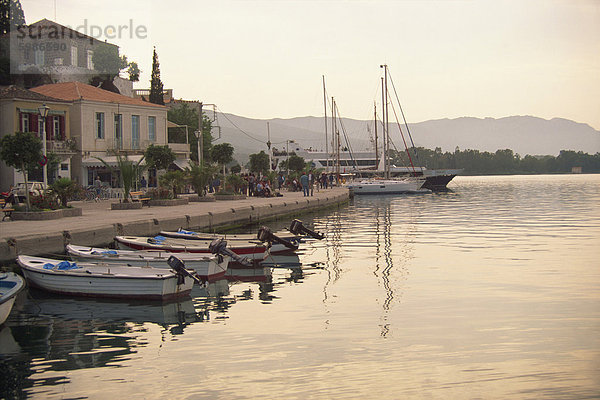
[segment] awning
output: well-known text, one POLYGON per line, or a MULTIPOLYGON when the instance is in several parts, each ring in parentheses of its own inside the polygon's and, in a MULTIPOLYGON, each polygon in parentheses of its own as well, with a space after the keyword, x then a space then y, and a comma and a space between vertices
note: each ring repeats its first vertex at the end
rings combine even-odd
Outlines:
MULTIPOLYGON (((96 158, 92 157, 82 159, 82 166, 87 168, 94 167, 107 167, 104 163, 96 158)), ((99 157, 103 160, 111 167, 117 167, 118 165, 116 156, 105 156, 103 157, 99 157)), ((138 163, 142 159, 143 155, 131 155, 126 158, 130 161, 134 163, 138 163)), ((123 156, 122 159, 126 159, 123 156)))
POLYGON ((184 170, 190 166, 190 159, 176 159, 173 163, 175 166, 181 170, 184 170))

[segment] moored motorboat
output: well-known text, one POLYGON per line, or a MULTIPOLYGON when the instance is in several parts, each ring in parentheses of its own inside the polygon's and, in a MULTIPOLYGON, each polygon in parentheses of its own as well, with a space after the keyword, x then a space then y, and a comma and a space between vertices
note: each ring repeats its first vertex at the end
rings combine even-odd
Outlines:
POLYGON ((25 282, 22 277, 12 272, 7 272, 5 273, 0 273, 0 326, 4 323, 8 317, 12 309, 16 295, 25 287, 25 282))
MULTIPOLYGON (((210 248, 211 240, 196 240, 192 241, 184 239, 171 238, 167 238, 163 236, 148 237, 132 236, 116 236, 115 241, 120 249, 149 250, 159 250, 176 253, 190 253, 211 254, 210 248)), ((266 252, 274 253, 289 252, 291 249, 282 244, 274 243, 269 250, 266 245, 257 240, 255 241, 246 241, 241 240, 233 242, 227 246, 233 253, 250 258, 263 258, 266 252)))
POLYGON ((192 278, 184 274, 163 268, 141 267, 104 263, 77 263, 68 261, 21 255, 17 257, 17 262, 21 267, 24 275, 29 285, 51 292, 78 296, 124 298, 155 299, 165 300, 189 295, 194 282, 192 278))
MULTIPOLYGON (((157 268, 171 268, 168 263, 168 258, 174 254, 163 250, 131 250, 100 248, 68 244, 65 248, 68 255, 73 261, 84 262, 99 262, 115 264, 122 264, 130 266, 144 267, 149 266, 157 268)), ((180 253, 176 256, 184 263, 186 268, 195 271, 196 275, 203 279, 217 279, 225 275, 230 259, 228 256, 220 256, 205 255, 197 253, 180 253)))
MULTIPOLYGON (((230 244, 236 241, 253 241, 257 240, 257 234, 224 234, 201 232, 186 230, 180 228, 176 231, 162 231, 158 234, 165 237, 193 240, 205 240, 211 241, 218 238, 222 238, 228 241, 230 244)), ((299 239, 296 235, 291 234, 289 231, 279 231, 274 233, 277 236, 288 240, 299 239)))

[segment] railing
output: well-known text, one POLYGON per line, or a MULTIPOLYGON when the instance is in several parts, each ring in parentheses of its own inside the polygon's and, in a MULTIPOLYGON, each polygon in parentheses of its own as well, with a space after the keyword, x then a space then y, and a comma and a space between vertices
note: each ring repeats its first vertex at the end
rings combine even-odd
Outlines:
POLYGON ((53 140, 47 141, 47 151, 59 154, 62 153, 76 153, 75 141, 71 139, 70 140, 62 141, 53 140))

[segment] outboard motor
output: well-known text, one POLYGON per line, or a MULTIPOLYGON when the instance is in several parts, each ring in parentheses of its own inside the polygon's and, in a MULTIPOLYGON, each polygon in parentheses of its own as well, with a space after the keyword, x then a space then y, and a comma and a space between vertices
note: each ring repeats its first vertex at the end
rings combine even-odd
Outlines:
POLYGON ((269 242, 269 248, 272 243, 278 243, 283 245, 289 249, 293 250, 297 250, 299 246, 297 239, 287 240, 279 237, 273 234, 268 227, 262 226, 259 230, 257 235, 258 239, 262 242, 269 242))
POLYGON ((243 257, 235 253, 228 248, 227 247, 227 243, 223 238, 218 238, 213 240, 209 246, 209 250, 214 254, 222 255, 226 255, 230 257, 235 261, 243 265, 247 266, 251 266, 253 265, 252 261, 247 258, 248 257, 243 257))
POLYGON ((320 240, 326 237, 322 234, 311 230, 303 226, 303 222, 297 219, 296 219, 294 220, 293 220, 290 226, 289 231, 295 235, 306 235, 320 240))
POLYGON ((167 262, 170 267, 175 271, 178 277, 178 284, 180 285, 184 283, 184 278, 187 276, 191 277, 193 280, 199 284, 202 284, 202 281, 200 279, 185 268, 185 264, 178 258, 174 256, 170 256, 167 262))

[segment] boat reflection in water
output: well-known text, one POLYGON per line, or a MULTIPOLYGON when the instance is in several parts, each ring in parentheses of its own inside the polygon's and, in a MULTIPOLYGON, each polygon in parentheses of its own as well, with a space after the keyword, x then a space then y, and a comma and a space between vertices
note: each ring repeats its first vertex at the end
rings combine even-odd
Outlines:
POLYGON ((66 371, 128 365, 153 346, 163 346, 165 342, 177 340, 177 336, 196 331, 188 329, 189 325, 229 318, 229 309, 239 302, 252 302, 269 303, 281 299, 276 294, 279 287, 288 286, 290 282, 300 283, 307 277, 298 255, 292 253, 284 255, 269 256, 262 260, 255 260, 250 267, 235 263, 223 278, 194 286, 189 297, 171 302, 152 302, 66 297, 31 288, 20 296, 8 325, 0 331, 0 398, 13 398, 25 395, 37 396, 41 394, 58 393, 61 385, 71 383, 72 375, 66 371))
POLYGON ((27 295, 19 299, 17 312, 0 333, 0 359, 1 383, 0 398, 14 398, 40 385, 58 385, 69 381, 60 371, 104 367, 128 360, 141 348, 149 345, 148 335, 153 331, 150 324, 159 325, 162 338, 184 334, 186 326, 203 320, 202 315, 196 314, 191 297, 167 303, 159 302, 120 301, 65 297, 30 288, 27 295), (45 370, 55 371, 50 379, 43 374, 45 370))

